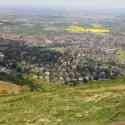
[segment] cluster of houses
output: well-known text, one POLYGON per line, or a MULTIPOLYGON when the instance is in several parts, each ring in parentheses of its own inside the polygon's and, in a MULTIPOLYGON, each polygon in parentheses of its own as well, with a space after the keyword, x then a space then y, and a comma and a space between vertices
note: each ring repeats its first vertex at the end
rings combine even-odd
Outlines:
MULTIPOLYGON (((61 53, 61 52, 42 47, 27 46, 27 43, 21 41, 17 41, 6 39, 2 39, 1 37, 0 42, 0 74, 7 74, 11 76, 13 73, 15 77, 16 76, 20 77, 27 76, 31 76, 31 79, 38 79, 49 82, 50 83, 63 83, 67 84, 71 83, 75 84, 88 82, 90 80, 106 80, 110 79, 115 78, 118 76, 122 75, 122 73, 123 69, 116 65, 108 64, 102 61, 98 61, 91 55, 98 55, 98 51, 94 49, 88 48, 74 47, 72 46, 65 48, 64 52, 61 53)), ((101 55, 101 50, 100 53, 101 55)))

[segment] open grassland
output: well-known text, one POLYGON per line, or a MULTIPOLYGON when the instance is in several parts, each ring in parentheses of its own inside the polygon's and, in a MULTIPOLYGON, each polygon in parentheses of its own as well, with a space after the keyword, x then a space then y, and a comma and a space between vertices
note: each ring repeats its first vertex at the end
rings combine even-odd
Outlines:
POLYGON ((123 63, 124 65, 125 61, 125 51, 120 49, 117 51, 117 55, 118 61, 119 63, 123 63))
POLYGON ((29 92, 17 95, 3 96, 0 97, 0 125, 112 125, 112 123, 123 122, 125 121, 125 80, 123 79, 117 79, 119 80, 105 81, 100 81, 90 82, 90 84, 75 86, 55 85, 51 85, 43 84, 40 91, 38 92, 29 92))

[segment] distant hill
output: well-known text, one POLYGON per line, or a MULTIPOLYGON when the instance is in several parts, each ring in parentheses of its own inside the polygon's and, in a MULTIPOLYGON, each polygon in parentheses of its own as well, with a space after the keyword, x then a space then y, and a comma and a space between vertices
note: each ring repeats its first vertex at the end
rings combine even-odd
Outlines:
POLYGON ((6 12, 7 13, 14 13, 19 15, 20 14, 27 15, 48 16, 87 16, 85 15, 90 16, 95 16, 99 15, 104 16, 102 15, 109 16, 124 16, 125 14, 125 8, 121 8, 107 9, 97 9, 93 10, 93 9, 91 10, 87 9, 89 10, 85 9, 77 10, 72 9, 60 8, 61 9, 57 8, 39 8, 23 7, 0 7, 0 13, 6 12))

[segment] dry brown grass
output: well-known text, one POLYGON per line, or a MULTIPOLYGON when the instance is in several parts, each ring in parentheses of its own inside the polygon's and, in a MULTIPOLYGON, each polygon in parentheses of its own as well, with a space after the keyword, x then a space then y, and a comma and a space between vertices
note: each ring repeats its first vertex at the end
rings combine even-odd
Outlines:
POLYGON ((113 123, 110 125, 125 125, 125 122, 115 122, 117 123, 113 123))
POLYGON ((9 82, 0 81, 0 95, 4 95, 13 94, 18 94, 22 92, 30 90, 29 89, 29 87, 25 86, 21 86, 13 84, 9 82))

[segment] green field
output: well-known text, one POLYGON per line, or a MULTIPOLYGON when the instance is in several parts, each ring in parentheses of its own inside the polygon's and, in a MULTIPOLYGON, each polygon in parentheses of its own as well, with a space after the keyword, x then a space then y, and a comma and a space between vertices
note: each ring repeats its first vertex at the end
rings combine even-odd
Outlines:
POLYGON ((119 80, 106 81, 90 82, 90 84, 76 86, 54 85, 47 85, 43 84, 40 91, 38 92, 29 92, 17 95, 3 96, 0 97, 0 125, 112 125, 113 122, 124 122, 125 120, 125 80, 123 79, 117 79, 119 80))

